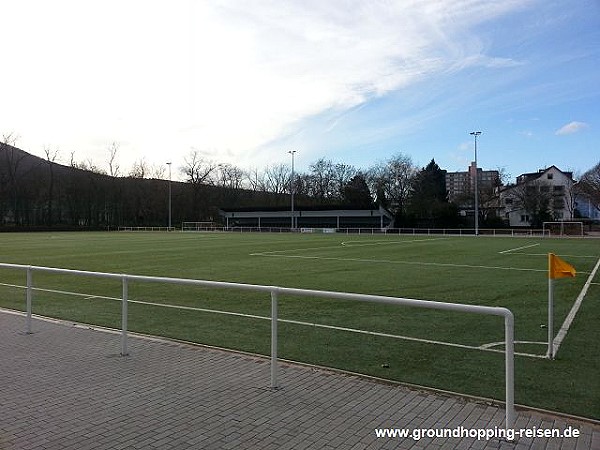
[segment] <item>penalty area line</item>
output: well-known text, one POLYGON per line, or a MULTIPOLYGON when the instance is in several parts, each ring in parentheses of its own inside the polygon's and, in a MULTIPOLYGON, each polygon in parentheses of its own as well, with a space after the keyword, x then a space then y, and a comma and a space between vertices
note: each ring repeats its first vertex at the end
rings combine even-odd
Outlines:
POLYGON ((348 248, 355 247, 373 246, 382 245, 394 245, 399 244, 418 243, 445 240, 450 238, 426 238, 424 239, 402 240, 383 240, 373 241, 366 243, 363 241, 345 241, 341 242, 341 245, 348 248))
POLYGON ((345 248, 356 247, 380 245, 395 244, 421 243, 423 242, 443 240, 449 238, 429 238, 425 239, 417 239, 401 241, 380 241, 365 243, 354 244, 354 242, 362 242, 360 241, 343 241, 338 245, 333 245, 317 247, 310 247, 281 250, 258 252, 251 253, 250 256, 277 256, 284 253, 314 250, 320 250, 339 249, 340 246, 345 248))
POLYGON ((535 243, 535 244, 528 245, 510 249, 498 252, 499 254, 503 254, 510 253, 516 251, 533 247, 541 245, 539 243, 535 243))

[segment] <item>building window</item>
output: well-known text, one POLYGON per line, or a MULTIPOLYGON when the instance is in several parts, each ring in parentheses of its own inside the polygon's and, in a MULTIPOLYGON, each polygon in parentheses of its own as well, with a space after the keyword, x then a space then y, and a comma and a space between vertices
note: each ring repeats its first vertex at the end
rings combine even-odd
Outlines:
POLYGON ((521 222, 529 222, 529 216, 527 215, 521 215, 521 222))
POLYGON ((557 185, 553 187, 554 192, 556 193, 560 193, 564 192, 564 185, 557 185))
POLYGON ((552 173, 548 173, 547 175, 547 179, 551 180, 552 178, 553 180, 553 175, 552 173))

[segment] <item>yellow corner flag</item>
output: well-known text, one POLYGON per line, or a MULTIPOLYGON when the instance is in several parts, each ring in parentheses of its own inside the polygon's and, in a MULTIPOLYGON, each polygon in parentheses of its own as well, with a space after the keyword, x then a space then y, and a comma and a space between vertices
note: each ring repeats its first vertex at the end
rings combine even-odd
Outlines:
POLYGON ((548 274, 550 279, 564 278, 569 277, 576 277, 576 269, 572 266, 554 254, 549 252, 548 257, 549 265, 548 274))

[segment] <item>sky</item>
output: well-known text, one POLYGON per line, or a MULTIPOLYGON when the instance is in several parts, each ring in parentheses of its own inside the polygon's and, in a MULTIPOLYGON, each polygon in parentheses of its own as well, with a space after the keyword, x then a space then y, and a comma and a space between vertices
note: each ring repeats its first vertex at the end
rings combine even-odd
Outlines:
POLYGON ((91 161, 107 170, 111 143, 118 144, 117 160, 123 174, 139 159, 160 167, 171 161, 175 180, 193 150, 216 163, 230 163, 246 169, 291 162, 289 151, 294 150, 296 170, 305 171, 320 157, 365 169, 402 152, 421 168, 433 159, 447 171, 464 171, 474 158, 473 130, 482 132, 477 141, 478 166, 488 170, 501 169, 512 178, 553 165, 580 175, 600 161, 600 0, 327 0, 160 0, 20 0, 0 0, 0 45, 3 63, 0 72, 0 135, 17 137, 16 146, 43 158, 46 149, 58 154, 58 162, 91 161))

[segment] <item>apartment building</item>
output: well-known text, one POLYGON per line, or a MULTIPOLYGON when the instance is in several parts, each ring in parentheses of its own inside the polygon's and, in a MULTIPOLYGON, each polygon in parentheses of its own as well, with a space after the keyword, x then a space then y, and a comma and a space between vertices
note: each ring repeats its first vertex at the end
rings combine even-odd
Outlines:
POLYGON ((449 201, 463 207, 473 207, 474 201, 475 177, 475 171, 477 171, 478 181, 478 189, 483 201, 493 193, 495 189, 500 183, 499 171, 495 170, 483 170, 480 168, 475 169, 475 163, 473 162, 466 171, 454 172, 446 172, 446 186, 449 201))

